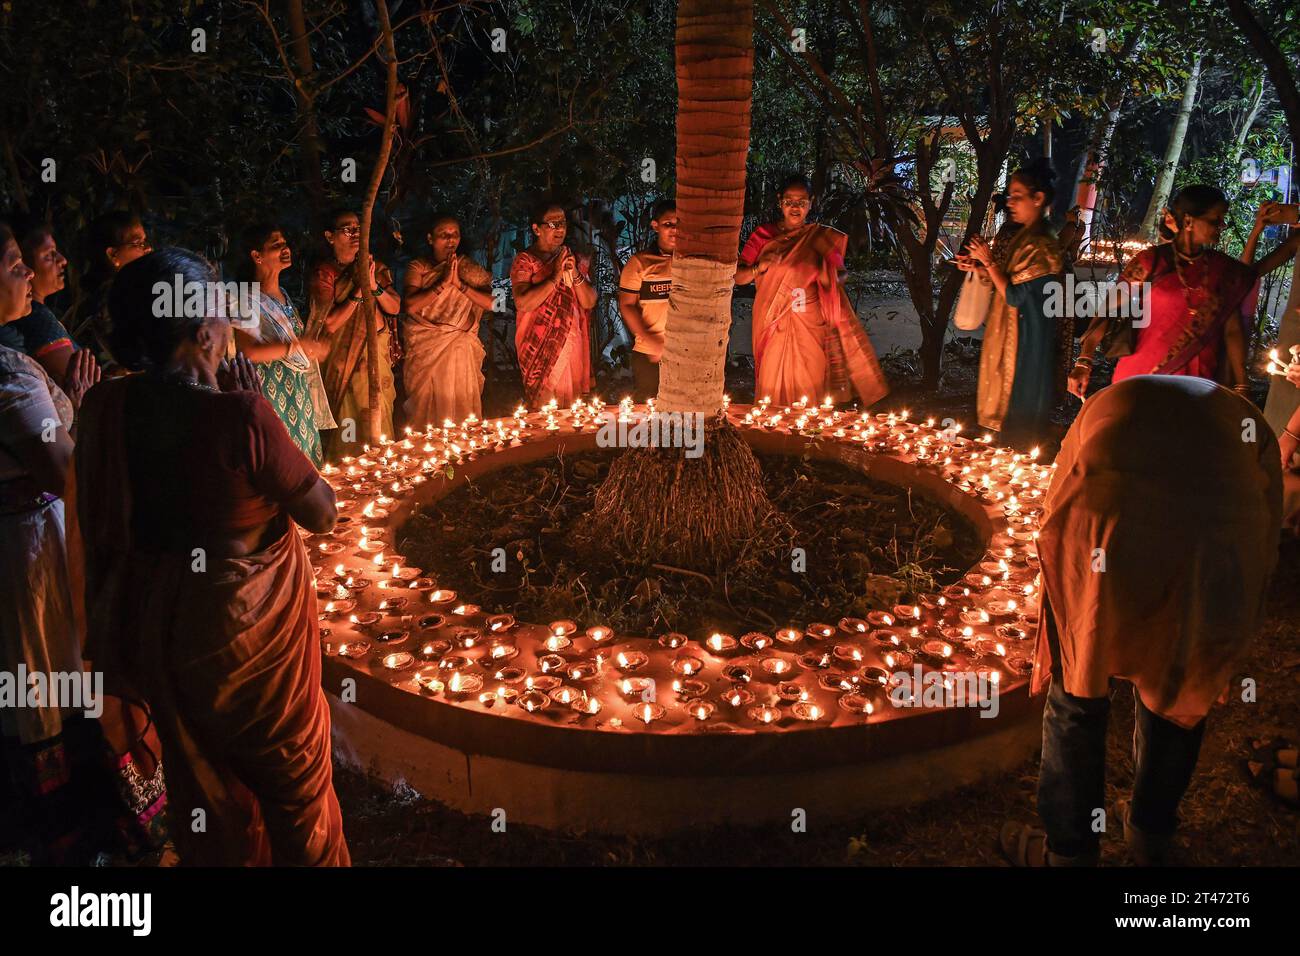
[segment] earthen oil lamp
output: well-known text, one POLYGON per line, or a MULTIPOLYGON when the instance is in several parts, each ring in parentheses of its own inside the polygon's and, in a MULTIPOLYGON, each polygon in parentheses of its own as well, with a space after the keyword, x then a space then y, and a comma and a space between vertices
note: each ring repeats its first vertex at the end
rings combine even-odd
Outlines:
POLYGON ((661 704, 650 702, 644 702, 633 707, 634 716, 648 727, 653 721, 662 719, 666 713, 665 709, 661 704))
POLYGON ((736 664, 732 664, 723 668, 722 673, 725 678, 735 683, 747 683, 751 680, 753 675, 751 668, 744 665, 736 664))
POLYGON ((593 679, 599 673, 599 665, 593 660, 583 659, 569 663, 566 670, 566 676, 568 680, 581 682, 593 679))
POLYGON ((720 699, 723 703, 732 707, 741 707, 752 703, 754 699, 753 693, 746 688, 741 686, 735 686, 723 692, 720 699))
POLYGON ((766 674, 779 677, 789 674, 794 668, 790 661, 783 658, 773 656, 765 658, 760 661, 760 666, 766 674))
POLYGON ((437 605, 452 605, 456 600, 457 596, 455 590, 443 589, 434 589, 428 593, 428 602, 437 605))
POLYGON ((732 635, 719 632, 714 632, 703 642, 705 647, 713 654, 726 656, 735 652, 738 646, 738 641, 732 635))
POLYGON ((513 628, 516 624, 516 620, 513 615, 507 613, 489 616, 485 623, 486 629, 493 634, 502 634, 513 628))
POLYGON ((655 685, 650 678, 636 677, 623 678, 619 683, 619 689, 621 694, 625 697, 639 697, 655 685))
POLYGON ((828 639, 834 635, 836 629, 829 624, 821 623, 813 623, 807 626, 805 633, 810 639, 817 640, 824 640, 828 639))
POLYGON ((673 680, 672 687, 673 691, 681 698, 698 698, 707 693, 709 686, 708 682, 692 678, 673 680))
POLYGON ((403 651, 386 654, 382 659, 382 664, 386 669, 393 670, 400 670, 412 665, 414 661, 414 657, 408 652, 403 651))
POLYGON ((746 712, 748 717, 755 722, 766 725, 772 724, 777 722, 781 719, 782 715, 781 711, 777 708, 769 705, 757 705, 749 708, 746 712))
POLYGON ((519 695, 515 703, 529 713, 536 713, 544 710, 551 705, 551 699, 547 694, 535 689, 529 689, 519 695))
POLYGON ((567 665, 567 661, 562 657, 556 654, 543 655, 538 660, 538 668, 544 674, 550 674, 563 671, 567 665))
POLYGON ((874 705, 867 697, 859 693, 847 693, 840 696, 837 700, 837 705, 850 713, 857 714, 870 715, 874 710, 874 705))
POLYGON ((673 659, 671 666, 674 673, 681 677, 689 677, 702 671, 704 667, 704 661, 700 658, 688 655, 682 655, 673 659))
POLYGON ((370 642, 365 640, 359 640, 340 644, 337 652, 339 656, 354 659, 359 659, 366 656, 370 652, 371 646, 370 642))
POLYGON ((580 714, 588 716, 592 716, 598 714, 603 709, 600 701, 597 697, 584 694, 572 701, 571 708, 580 714))
POLYGON ((703 722, 709 718, 714 713, 715 709, 714 705, 709 701, 698 699, 694 699, 686 702, 685 709, 690 716, 697 721, 703 722))
POLYGON ((615 656, 614 661, 619 670, 626 672, 634 672, 645 666, 649 661, 648 655, 643 652, 635 651, 625 651, 619 653, 615 656))
POLYGON ((774 645, 774 639, 770 636, 761 632, 749 632, 741 636, 740 641, 741 645, 747 649, 754 652, 760 652, 774 645))
POLYGON ((776 640, 780 642, 788 645, 796 643, 803 638, 803 633, 797 629, 788 627, 777 630, 775 633, 776 640))
POLYGON ((419 655, 422 659, 429 660, 435 660, 441 658, 452 649, 452 645, 450 641, 443 639, 439 639, 426 642, 420 647, 419 655))
POLYGON ((685 634, 674 632, 662 634, 658 639, 659 646, 669 649, 678 649, 686 645, 689 639, 685 634))
POLYGON ((783 682, 778 685, 777 690, 778 697, 787 702, 795 701, 801 699, 804 693, 803 689, 797 683, 789 682, 783 682))
POLYGON ((476 674, 463 674, 459 671, 452 671, 446 682, 447 686, 446 695, 454 700, 461 700, 472 695, 477 695, 484 687, 484 680, 476 674))
POLYGON ((609 642, 613 638, 615 633, 613 628, 599 625, 588 628, 584 635, 598 645, 609 642))
POLYGON ((794 703, 791 708, 791 711, 796 718, 803 721, 814 722, 823 719, 827 712, 819 705, 810 701, 801 700, 794 703))

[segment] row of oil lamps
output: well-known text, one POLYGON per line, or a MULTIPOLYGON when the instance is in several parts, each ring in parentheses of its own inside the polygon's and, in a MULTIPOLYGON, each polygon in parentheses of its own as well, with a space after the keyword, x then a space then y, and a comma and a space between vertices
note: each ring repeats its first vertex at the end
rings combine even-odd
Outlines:
MULTIPOLYGON (((474 418, 412 432, 321 469, 339 495, 340 524, 333 534, 308 537, 314 560, 325 653, 368 664, 422 694, 490 708, 514 704, 522 714, 595 718, 617 702, 621 707, 609 727, 672 723, 648 669, 652 653, 670 656, 668 686, 687 723, 742 714, 756 725, 835 720, 834 707, 814 699, 832 693, 839 710, 862 719, 878 712, 892 673, 923 663, 937 671, 973 667, 997 684, 1005 671, 1023 678, 1031 666, 1024 647, 1037 616, 1037 560, 1032 547, 1050 468, 1037 464, 1037 452, 1024 455, 959 436, 960 426, 911 423, 906 414, 852 413, 802 402, 775 411, 765 399, 742 413, 728 410, 737 425, 859 442, 865 449, 938 470, 949 481, 1003 515, 1007 526, 994 534, 984 558, 959 582, 910 604, 828 624, 733 636, 717 632, 694 643, 684 634, 614 641, 614 630, 599 624, 581 633, 572 621, 554 622, 545 629, 517 622, 508 614, 487 615, 405 562, 384 537, 390 509, 398 497, 465 460, 566 428, 577 432, 596 426, 608 410, 597 398, 560 411, 553 402, 534 414, 520 407, 511 418, 483 421, 474 418), (727 682, 720 696, 706 700, 709 685, 700 675, 715 666, 727 682), (521 665, 521 643, 529 648, 534 674, 521 665), (761 701, 753 689, 773 683, 775 692, 761 701), (773 652, 808 647, 793 660, 773 652), (608 679, 615 693, 600 695, 608 679)), ((639 414, 627 398, 617 406, 620 420, 631 421, 639 414)))

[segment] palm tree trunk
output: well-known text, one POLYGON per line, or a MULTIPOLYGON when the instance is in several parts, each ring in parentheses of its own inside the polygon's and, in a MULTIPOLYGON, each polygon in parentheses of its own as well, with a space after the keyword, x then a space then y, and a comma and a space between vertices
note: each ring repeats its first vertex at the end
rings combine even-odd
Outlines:
POLYGON ((725 365, 740 228, 744 209, 746 162, 749 145, 753 66, 753 0, 680 0, 676 36, 676 70, 679 102, 677 126, 676 172, 679 230, 667 324, 670 329, 660 367, 659 407, 665 411, 716 413, 721 408, 725 382, 725 365))
POLYGON ((673 261, 665 349, 660 365, 658 412, 697 415, 707 423, 695 456, 679 448, 631 450, 613 463, 582 532, 592 547, 614 550, 620 557, 663 562, 682 567, 718 568, 733 558, 772 512, 757 459, 736 429, 721 415, 734 279, 744 205, 753 77, 753 0, 679 0, 675 52, 679 102, 676 155, 678 242, 673 261))
POLYGON ((1143 220, 1140 235, 1150 239, 1154 239, 1160 217, 1169 199, 1193 108, 1200 76, 1201 57, 1198 53, 1195 59, 1184 88, 1181 104, 1170 136, 1151 200, 1143 220))

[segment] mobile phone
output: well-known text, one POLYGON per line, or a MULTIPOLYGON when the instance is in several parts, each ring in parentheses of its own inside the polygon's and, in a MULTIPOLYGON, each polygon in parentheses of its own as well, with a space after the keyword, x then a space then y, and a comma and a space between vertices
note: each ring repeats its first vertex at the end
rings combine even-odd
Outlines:
POLYGON ((1269 224, 1295 225, 1300 224, 1300 203, 1291 203, 1289 204, 1275 204, 1264 221, 1269 224))

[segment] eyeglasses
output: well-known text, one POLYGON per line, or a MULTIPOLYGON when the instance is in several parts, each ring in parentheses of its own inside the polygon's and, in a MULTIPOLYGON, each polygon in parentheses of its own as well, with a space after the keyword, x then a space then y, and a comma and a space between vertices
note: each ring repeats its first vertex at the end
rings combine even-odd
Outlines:
POLYGON ((361 230, 360 229, 359 225, 350 225, 341 227, 337 231, 342 233, 346 236, 359 236, 361 230))
POLYGON ((139 239, 128 242, 121 243, 117 248, 121 249, 134 248, 142 251, 151 249, 151 242, 146 238, 144 239, 139 239))
POLYGON ((786 208, 792 208, 805 209, 810 207, 811 203, 809 200, 794 200, 784 199, 786 200, 781 200, 780 205, 786 208))
POLYGON ((667 221, 660 221, 659 226, 666 229, 674 229, 678 227, 678 220, 669 220, 667 221))
POLYGON ((563 220, 558 221, 545 221, 540 225, 555 230, 564 229, 567 225, 567 221, 563 220))

